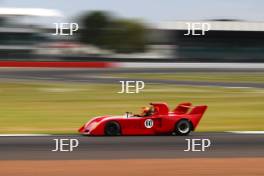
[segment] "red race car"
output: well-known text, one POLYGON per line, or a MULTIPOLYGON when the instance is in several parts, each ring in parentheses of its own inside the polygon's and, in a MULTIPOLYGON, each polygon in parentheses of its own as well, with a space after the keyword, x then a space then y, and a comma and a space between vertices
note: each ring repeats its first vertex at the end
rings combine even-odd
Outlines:
POLYGON ((204 113, 207 108, 208 107, 204 105, 200 106, 194 106, 190 103, 182 103, 177 106, 174 110, 170 112, 166 103, 151 103, 149 107, 144 107, 141 114, 133 114, 128 112, 123 116, 104 116, 96 117, 92 119, 82 126, 79 130, 80 133, 85 135, 100 136, 106 135, 107 136, 132 135, 168 135, 172 134, 179 135, 187 135, 196 128, 204 113))

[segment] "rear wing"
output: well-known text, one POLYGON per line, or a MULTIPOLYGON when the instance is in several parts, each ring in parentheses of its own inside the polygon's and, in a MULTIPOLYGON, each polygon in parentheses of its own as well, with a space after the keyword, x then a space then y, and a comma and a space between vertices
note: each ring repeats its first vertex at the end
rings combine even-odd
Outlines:
POLYGON ((205 105, 200 105, 202 106, 197 106, 193 107, 193 109, 188 113, 191 115, 197 114, 198 115, 202 116, 206 110, 207 108, 207 106, 205 105))

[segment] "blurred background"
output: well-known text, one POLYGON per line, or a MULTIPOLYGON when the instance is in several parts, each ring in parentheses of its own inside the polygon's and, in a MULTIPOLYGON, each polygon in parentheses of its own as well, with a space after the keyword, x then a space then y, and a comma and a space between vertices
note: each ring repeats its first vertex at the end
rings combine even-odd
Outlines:
MULTIPOLYGON (((59 0, 36 1, 32 0, 0 0, 0 133, 76 133, 78 128, 91 117, 107 114, 121 114, 127 111, 138 112, 139 108, 151 102, 160 101, 168 102, 172 109, 179 103, 189 101, 195 104, 207 104, 209 108, 197 130, 206 131, 264 130, 263 122, 264 90, 264 18, 263 6, 264 1, 258 0, 205 0, 201 1, 193 0, 167 0, 135 0, 131 1, 115 0, 102 1, 94 0, 77 0, 73 1, 59 0), (143 91, 138 94, 118 94, 121 88, 119 80, 137 80, 144 81, 146 85, 143 91), (210 24, 211 30, 200 36, 188 36, 184 35, 188 30, 186 22, 210 24), (55 23, 77 23, 80 28, 71 35, 52 35, 57 32, 55 23)), ((63 33, 70 33, 69 29, 65 29, 63 33)))
POLYGON ((179 0, 164 2, 160 0, 153 2, 149 0, 142 1, 138 0, 131 2, 124 2, 120 0, 112 0, 103 3, 99 3, 94 0, 88 1, 80 0, 76 0, 74 4, 61 0, 55 2, 51 0, 37 2, 30 0, 14 1, 16 0, 4 1, 0 1, 0 60, 67 60, 76 61, 80 60, 91 61, 97 59, 112 61, 129 61, 136 62, 145 61, 149 62, 153 61, 166 62, 187 62, 191 61, 200 62, 263 62, 264 44, 264 25, 263 21, 264 15, 261 8, 264 4, 259 0, 244 0, 239 2, 235 0, 229 1, 197 1, 193 0, 186 2, 179 0), (187 30, 186 22, 205 22, 211 24, 211 30, 204 36, 187 36, 183 35, 187 30), (54 23, 78 23, 79 27, 78 31, 70 36, 51 35, 56 31, 54 23))

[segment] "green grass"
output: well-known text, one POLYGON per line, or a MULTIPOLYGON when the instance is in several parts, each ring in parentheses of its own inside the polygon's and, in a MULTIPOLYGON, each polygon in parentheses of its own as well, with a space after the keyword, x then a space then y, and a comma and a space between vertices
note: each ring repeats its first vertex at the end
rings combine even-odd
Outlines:
POLYGON ((55 83, 33 82, 0 82, 0 133, 75 133, 78 128, 91 117, 106 114, 123 114, 127 111, 137 112, 143 106, 153 101, 166 101, 172 109, 178 103, 185 101, 189 101, 195 104, 207 104, 209 108, 199 126, 198 131, 219 131, 242 130, 264 130, 264 89, 242 88, 235 88, 199 87, 195 87, 159 85, 146 85, 144 92, 137 94, 118 94, 120 87, 119 85, 91 84, 55 83))
POLYGON ((135 73, 110 75, 113 76, 126 78, 130 78, 137 79, 135 78, 148 79, 159 79, 172 80, 197 81, 201 81, 228 82, 235 82, 256 83, 264 83, 264 72, 247 72, 249 73, 243 72, 227 73, 207 72, 200 72, 196 73, 186 72, 181 72, 177 73, 170 73, 172 74, 164 73, 165 74, 157 73, 159 74, 152 73, 154 74, 146 73, 135 73))

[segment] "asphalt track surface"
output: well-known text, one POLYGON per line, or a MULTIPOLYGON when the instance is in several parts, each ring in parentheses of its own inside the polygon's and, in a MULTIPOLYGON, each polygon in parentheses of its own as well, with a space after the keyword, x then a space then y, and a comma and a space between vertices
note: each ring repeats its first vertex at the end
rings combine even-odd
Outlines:
MULTIPOLYGON (((0 79, 24 80, 43 81, 73 82, 80 83, 99 83, 108 84, 119 83, 119 81, 125 80, 128 78, 106 76, 103 74, 109 74, 128 73, 165 73, 170 74, 180 72, 198 72, 202 71, 213 72, 217 71, 220 72, 234 72, 242 70, 218 69, 206 69, 208 70, 200 69, 164 69, 160 68, 150 69, 137 68, 127 69, 69 69, 27 69, 0 69, 0 79)), ((264 83, 234 83, 230 82, 196 81, 168 80, 154 79, 142 79, 138 78, 142 81, 149 84, 169 84, 174 85, 207 86, 234 87, 243 87, 264 88, 264 83)), ((256 69, 246 71, 252 72, 257 71, 256 69)), ((128 79, 132 81, 139 79, 128 79)))
MULTIPOLYGON (((222 133, 198 133, 193 133, 189 136, 143 136, 97 137, 73 135, 43 136, 5 137, 0 137, 0 160, 72 160, 95 159, 139 159, 192 158, 204 158, 233 157, 264 157, 264 134, 244 134, 222 133), (77 139, 80 145, 71 152, 56 152, 50 151, 55 148, 55 139, 77 139), (184 151, 187 147, 187 139, 209 139, 211 142, 211 146, 204 151, 184 151)), ((202 149, 199 144, 195 149, 202 149)), ((68 145, 64 149, 68 149, 68 145)))

